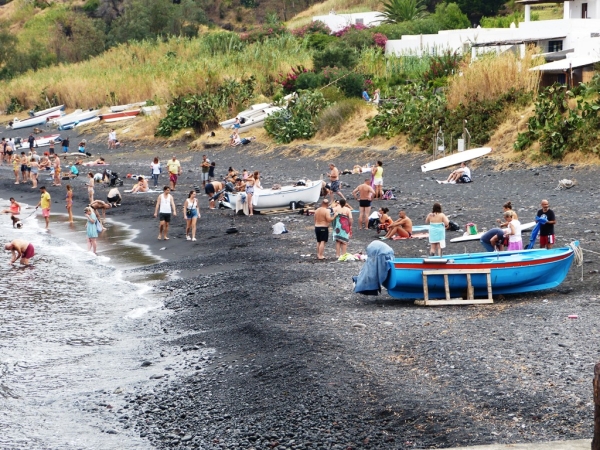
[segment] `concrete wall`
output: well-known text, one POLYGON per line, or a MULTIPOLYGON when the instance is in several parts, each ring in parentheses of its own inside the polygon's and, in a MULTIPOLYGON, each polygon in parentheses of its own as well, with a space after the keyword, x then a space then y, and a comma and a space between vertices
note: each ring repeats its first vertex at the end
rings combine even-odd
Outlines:
POLYGON ((381 24, 385 17, 378 12, 366 12, 362 13, 342 14, 331 14, 319 16, 313 16, 312 21, 322 21, 331 29, 333 33, 337 32, 350 25, 355 25, 361 21, 367 27, 377 26, 377 25, 381 24))

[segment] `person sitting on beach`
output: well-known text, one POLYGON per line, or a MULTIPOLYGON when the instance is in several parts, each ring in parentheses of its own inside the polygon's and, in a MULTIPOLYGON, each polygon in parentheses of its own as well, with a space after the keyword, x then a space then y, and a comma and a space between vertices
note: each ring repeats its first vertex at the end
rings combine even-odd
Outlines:
POLYGON ((401 238, 408 238, 412 237, 412 230, 413 226, 412 221, 406 214, 402 209, 399 213, 399 219, 393 222, 389 225, 387 234, 380 239, 384 240, 387 239, 391 239, 397 235, 401 238))
POLYGON ((131 191, 131 193, 136 193, 140 192, 141 193, 150 191, 149 190, 149 186, 148 182, 143 176, 139 176, 138 179, 138 184, 134 185, 131 191))
POLYGON ((245 184, 242 179, 238 177, 235 181, 235 188, 234 186, 235 191, 240 192, 244 192, 246 187, 245 184))
POLYGON ((84 138, 79 144, 78 148, 78 152, 81 153, 85 154, 86 152, 86 141, 84 138))
POLYGON ((26 241, 18 239, 16 239, 5 245, 5 250, 12 252, 12 257, 10 261, 10 265, 14 263, 20 258, 20 264, 25 265, 29 265, 30 260, 35 254, 35 250, 32 244, 26 241))
POLYGON ((90 204, 88 206, 92 208, 96 214, 96 215, 100 220, 104 221, 106 218, 106 210, 111 208, 112 206, 111 204, 97 199, 90 204), (104 216, 100 219, 100 213, 104 216))
POLYGON ((241 139, 238 133, 235 129, 231 135, 230 146, 236 146, 241 145, 241 139))
POLYGON ((76 166, 74 164, 70 166, 70 170, 67 176, 70 178, 74 178, 79 176, 79 172, 76 166))
POLYGON ((251 143, 252 141, 256 140, 256 137, 254 136, 252 136, 248 138, 242 138, 241 140, 241 144, 243 145, 247 145, 251 143))
POLYGON ((376 89, 373 96, 372 103, 377 106, 379 105, 380 101, 380 90, 378 89, 376 89))
POLYGON ((82 165, 84 164, 82 158, 79 156, 78 155, 74 164, 75 165, 82 165))
POLYGON ((51 170, 51 164, 49 158, 48 153, 44 153, 44 154, 41 158, 39 164, 39 170, 42 171, 51 170))
POLYGON ((448 177, 447 180, 438 183, 444 184, 467 183, 471 183, 471 172, 466 162, 462 162, 460 167, 452 172, 448 177))
POLYGON ((362 93, 362 97, 366 102, 370 102, 371 100, 368 93, 366 89, 364 89, 362 93))
POLYGON ((93 164, 96 165, 105 165, 107 164, 105 160, 105 158, 101 157, 100 158, 94 161, 93 164))
POLYGON ((389 225, 394 222, 393 221, 388 215, 389 209, 385 207, 383 207, 379 209, 380 221, 380 225, 379 223, 377 233, 378 235, 380 231, 383 231, 387 233, 389 225))
POLYGON ((238 175, 238 173, 234 168, 230 166, 228 169, 228 172, 225 178, 225 181, 235 183, 238 175))
POLYGON ((12 197, 8 200, 10 200, 10 204, 9 208, 2 211, 3 214, 10 214, 15 216, 19 215, 21 211, 21 207, 19 203, 17 203, 15 199, 12 197))
POLYGON ((378 229, 380 222, 381 212, 379 211, 375 211, 369 216, 368 221, 368 229, 378 229))
POLYGON ((113 207, 120 206, 122 199, 120 192, 118 188, 114 187, 114 188, 110 189, 107 195, 107 200, 113 207))

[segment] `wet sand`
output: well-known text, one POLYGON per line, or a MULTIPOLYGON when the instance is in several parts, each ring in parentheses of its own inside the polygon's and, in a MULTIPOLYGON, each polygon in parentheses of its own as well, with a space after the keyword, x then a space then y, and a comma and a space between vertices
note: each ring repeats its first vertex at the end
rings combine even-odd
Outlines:
MULTIPOLYGON (((520 442, 591 437, 593 420, 592 389, 593 364, 598 361, 599 255, 586 251, 584 268, 573 268, 563 286, 549 291, 495 299, 495 305, 425 308, 391 299, 386 293, 377 298, 354 295, 350 278, 359 272, 362 262, 335 262, 333 242, 328 243, 325 262, 316 262, 312 217, 297 215, 234 217, 239 234, 226 235, 234 214, 226 210, 207 210, 207 197, 201 195, 197 242, 186 241, 181 206, 189 190, 199 183, 201 151, 188 151, 183 147, 146 149, 141 147, 107 151, 92 142, 91 152, 105 157, 117 173, 149 173, 150 160, 157 154, 163 162, 176 153, 184 169, 175 197, 179 209, 168 242, 157 240, 157 220, 152 217, 157 194, 124 194, 134 181, 125 181, 123 206, 106 214, 141 230, 137 240, 168 261, 142 269, 149 272, 175 272, 180 278, 159 284, 155 289, 166 294, 170 315, 162 324, 166 351, 175 362, 153 388, 144 387, 124 395, 134 410, 125 420, 114 419, 117 432, 137 432, 159 448, 436 448, 497 442, 520 442), (270 227, 283 220, 290 234, 273 236, 270 227), (577 313, 579 320, 566 318, 577 313)), ((340 170, 380 158, 384 163, 384 187, 396 187, 396 201, 374 201, 374 206, 387 206, 393 218, 403 208, 416 224, 422 224, 434 201, 441 201, 445 213, 462 226, 474 221, 480 229, 493 227, 505 201, 511 200, 522 222, 533 220, 541 199, 547 197, 557 216, 557 246, 579 238, 584 249, 600 253, 596 234, 600 222, 597 168, 551 166, 532 168, 520 163, 499 172, 492 155, 474 164, 472 185, 440 185, 433 180, 445 178, 451 169, 422 174, 426 154, 400 154, 353 148, 333 160, 340 170), (559 180, 565 178, 578 180, 572 190, 554 191, 559 180)), ((217 176, 225 174, 228 166, 262 171, 264 186, 289 183, 302 178, 317 179, 325 172, 328 160, 290 156, 277 150, 261 156, 263 149, 259 143, 241 148, 217 148, 206 152, 217 164, 217 176)), ((427 254, 427 240, 391 241, 397 256, 419 256, 427 254)), ((38 199, 27 186, 10 184, 2 170, 1 197, 15 196, 17 200, 38 199)), ((375 232, 355 229, 348 251, 362 251, 376 236, 375 232)), ((87 197, 83 178, 72 183, 76 187, 75 210, 82 210, 87 197)), ((449 245, 445 253, 481 250, 478 241, 449 245)), ((64 188, 50 187, 54 208, 64 211, 64 188)), ((363 180, 358 174, 341 177, 346 195, 363 180)), ((151 363, 157 366, 162 357, 158 349, 151 363)), ((97 188, 99 198, 104 199, 107 190, 97 188)))

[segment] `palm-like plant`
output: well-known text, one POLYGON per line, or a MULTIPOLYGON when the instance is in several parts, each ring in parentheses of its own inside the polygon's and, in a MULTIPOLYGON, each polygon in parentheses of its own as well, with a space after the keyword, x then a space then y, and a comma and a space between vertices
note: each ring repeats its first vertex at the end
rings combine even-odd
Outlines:
POLYGON ((382 13, 385 17, 384 23, 398 23, 406 21, 410 21, 423 18, 427 15, 426 8, 422 0, 388 0, 383 2, 384 10, 382 13))

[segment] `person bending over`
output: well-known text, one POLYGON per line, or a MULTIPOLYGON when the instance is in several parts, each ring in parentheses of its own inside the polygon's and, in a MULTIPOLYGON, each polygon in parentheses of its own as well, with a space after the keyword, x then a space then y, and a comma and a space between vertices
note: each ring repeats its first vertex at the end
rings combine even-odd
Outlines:
POLYGON ((120 206, 121 202, 122 202, 122 198, 118 188, 115 187, 110 190, 109 191, 107 195, 107 200, 113 207, 120 206))
POLYGON ((20 264, 25 265, 29 265, 31 259, 35 254, 35 250, 32 244, 23 240, 17 239, 5 245, 5 250, 12 253, 10 264, 14 263, 20 258, 20 264))

